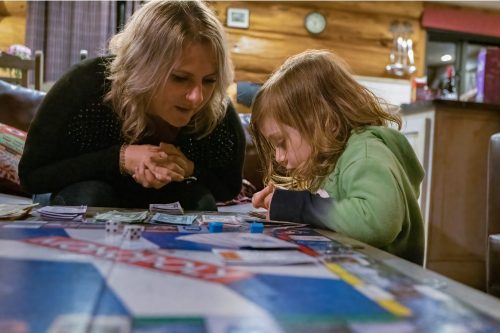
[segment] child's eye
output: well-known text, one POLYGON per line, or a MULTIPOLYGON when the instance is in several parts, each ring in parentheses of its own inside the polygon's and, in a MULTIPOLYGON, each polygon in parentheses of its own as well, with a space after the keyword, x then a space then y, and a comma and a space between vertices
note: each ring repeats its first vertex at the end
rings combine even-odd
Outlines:
POLYGON ((279 140, 281 141, 277 141, 275 145, 276 145, 276 147, 282 148, 284 147, 286 143, 285 140, 279 140))

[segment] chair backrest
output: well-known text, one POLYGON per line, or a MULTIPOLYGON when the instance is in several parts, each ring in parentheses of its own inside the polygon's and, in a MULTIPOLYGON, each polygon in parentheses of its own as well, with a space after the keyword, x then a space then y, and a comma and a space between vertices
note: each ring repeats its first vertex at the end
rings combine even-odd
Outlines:
POLYGON ((488 156, 487 177, 487 223, 486 227, 487 233, 486 237, 488 243, 486 257, 486 280, 487 292, 500 297, 500 133, 495 133, 490 139, 488 156))
POLYGON ((27 88, 28 86, 28 71, 33 70, 35 79, 34 86, 35 90, 40 90, 43 82, 43 64, 44 60, 42 51, 35 51, 35 59, 23 59, 17 56, 11 55, 4 52, 0 51, 0 69, 10 72, 17 70, 21 74, 19 78, 11 75, 4 75, 0 76, 0 80, 20 85, 27 88))
POLYGON ((42 91, 39 91, 8 83, 4 81, 0 80, 0 123, 8 125, 24 131, 28 131, 29 126, 37 111, 39 105, 46 94, 42 91))

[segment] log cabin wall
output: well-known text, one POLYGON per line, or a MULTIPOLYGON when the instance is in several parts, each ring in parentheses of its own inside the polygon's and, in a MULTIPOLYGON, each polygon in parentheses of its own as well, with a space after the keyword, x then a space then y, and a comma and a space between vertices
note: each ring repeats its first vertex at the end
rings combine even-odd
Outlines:
POLYGON ((245 1, 237 2, 215 1, 210 4, 226 27, 235 69, 235 80, 244 80, 256 82, 264 82, 269 74, 288 57, 307 49, 320 48, 332 50, 347 61, 356 75, 386 77, 385 67, 389 61, 389 56, 392 45, 392 35, 389 29, 392 21, 396 20, 409 22, 413 29, 412 38, 414 42, 415 58, 418 70, 417 75, 424 75, 425 47, 426 40, 425 31, 420 28, 420 18, 423 8, 423 2, 318 2, 314 1, 304 2, 259 2, 245 1), (226 22, 227 8, 247 8, 250 12, 249 29, 228 28, 226 22), (304 27, 304 18, 310 11, 318 11, 326 17, 327 23, 326 30, 316 36, 308 33, 304 27))
POLYGON ((27 12, 27 1, 0 1, 0 50, 6 51, 10 45, 17 44, 25 45, 26 18, 27 12))

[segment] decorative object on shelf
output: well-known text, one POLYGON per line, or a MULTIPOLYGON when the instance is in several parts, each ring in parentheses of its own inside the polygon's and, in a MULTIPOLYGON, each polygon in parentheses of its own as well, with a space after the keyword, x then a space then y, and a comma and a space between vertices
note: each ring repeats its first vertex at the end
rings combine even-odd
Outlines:
MULTIPOLYGON (((32 52, 31 49, 24 45, 16 44, 12 44, 8 49, 7 54, 8 54, 19 57, 21 59, 31 59, 32 52)), ((23 76, 20 69, 11 69, 11 74, 10 72, 11 77, 19 79, 23 76)))
POLYGON ((324 15, 318 12, 311 12, 307 14, 305 18, 304 25, 307 31, 312 34, 316 35, 321 33, 325 30, 326 26, 326 19, 324 15))
POLYGON ((243 8, 228 8, 227 13, 227 27, 238 28, 248 28, 249 26, 249 16, 250 14, 249 9, 243 8))
POLYGON ((413 47, 413 41, 411 37, 413 30, 411 24, 406 21, 401 22, 396 20, 391 23, 390 30, 393 36, 393 45, 390 54, 390 62, 386 67, 386 71, 397 76, 401 76, 415 73, 416 70, 413 47))

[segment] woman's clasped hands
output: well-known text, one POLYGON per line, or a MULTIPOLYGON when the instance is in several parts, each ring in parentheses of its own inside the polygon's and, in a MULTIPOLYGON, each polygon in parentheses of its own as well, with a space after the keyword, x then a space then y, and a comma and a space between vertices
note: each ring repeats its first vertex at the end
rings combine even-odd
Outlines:
POLYGON ((174 181, 179 182, 192 175, 194 171, 194 163, 185 156, 178 148, 173 145, 160 142, 160 146, 148 145, 128 145, 124 153, 124 166, 127 173, 131 175, 136 182, 147 188, 153 188, 158 189, 174 181))

